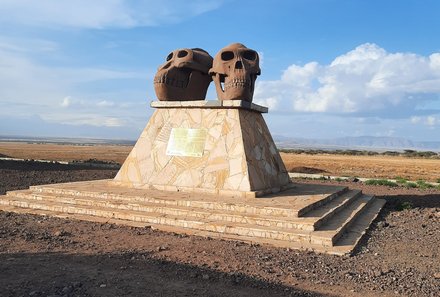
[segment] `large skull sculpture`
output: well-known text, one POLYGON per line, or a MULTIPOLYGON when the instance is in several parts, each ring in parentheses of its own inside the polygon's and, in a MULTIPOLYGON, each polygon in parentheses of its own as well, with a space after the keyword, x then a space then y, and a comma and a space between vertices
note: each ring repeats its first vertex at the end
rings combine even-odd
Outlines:
POLYGON ((257 52, 248 48, 242 44, 238 43, 234 43, 220 50, 214 58, 213 66, 209 71, 209 73, 213 78, 216 88, 218 99, 223 100, 243 100, 252 102, 256 77, 261 73, 259 65, 259 57, 257 52))
POLYGON ((199 100, 204 100, 206 95, 207 89, 211 81, 211 77, 207 73, 212 66, 213 58, 207 52, 202 49, 197 48, 189 49, 177 49, 168 55, 164 64, 159 67, 154 79, 154 86, 157 98, 162 101, 176 101, 199 100))

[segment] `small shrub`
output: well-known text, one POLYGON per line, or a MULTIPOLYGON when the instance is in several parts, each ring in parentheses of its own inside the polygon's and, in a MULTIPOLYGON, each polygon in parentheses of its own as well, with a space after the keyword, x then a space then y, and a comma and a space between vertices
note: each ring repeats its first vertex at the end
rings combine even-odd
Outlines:
POLYGON ((368 180, 364 183, 367 185, 376 185, 392 187, 396 187, 399 185, 395 182, 394 182, 384 179, 371 179, 373 180, 368 180))
POLYGON ((398 176, 397 178, 396 176, 396 182, 399 184, 405 184, 409 181, 408 180, 402 177, 398 176))
POLYGON ((338 177, 334 179, 335 181, 340 182, 341 182, 346 180, 339 177, 338 177))
POLYGON ((417 151, 409 149, 405 149, 403 154, 404 156, 413 157, 417 155, 417 151))
POLYGON ((401 211, 405 210, 409 210, 413 208, 413 204, 410 202, 403 202, 398 205, 397 204, 396 210, 401 211))
POLYGON ((412 182, 408 182, 404 184, 405 187, 410 188, 417 188, 418 186, 416 183, 412 182))
POLYGON ((400 154, 399 152, 393 151, 386 151, 382 153, 382 155, 389 156, 399 156, 400 154))
POLYGON ((425 182, 427 181, 421 180, 419 180, 415 183, 417 183, 418 188, 423 189, 433 188, 434 186, 432 184, 425 182))
POLYGON ((379 153, 374 151, 368 151, 364 154, 371 156, 375 155, 379 155, 379 153))
POLYGON ((426 158, 430 158, 434 156, 437 156, 437 153, 430 151, 425 151, 421 152, 417 152, 417 156, 420 157, 426 158))
POLYGON ((438 183, 440 183, 440 178, 439 178, 435 181, 438 183))

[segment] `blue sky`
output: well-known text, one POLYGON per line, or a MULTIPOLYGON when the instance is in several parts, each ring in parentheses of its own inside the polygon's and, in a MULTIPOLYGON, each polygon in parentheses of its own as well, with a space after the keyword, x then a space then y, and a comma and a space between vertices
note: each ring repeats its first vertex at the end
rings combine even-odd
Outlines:
MULTIPOLYGON (((254 102, 270 107, 265 118, 273 134, 309 138, 329 138, 349 136, 393 136, 419 140, 440 140, 440 1, 345 0, 237 1, 230 0, 168 1, 128 1, 0 0, 0 135, 50 136, 136 139, 152 114, 149 102, 154 100, 153 76, 169 52, 178 48, 202 47, 213 56, 223 47, 234 42, 240 42, 260 52, 262 75, 258 77, 254 102)), ((216 99, 213 82, 208 91, 208 99, 216 99)))

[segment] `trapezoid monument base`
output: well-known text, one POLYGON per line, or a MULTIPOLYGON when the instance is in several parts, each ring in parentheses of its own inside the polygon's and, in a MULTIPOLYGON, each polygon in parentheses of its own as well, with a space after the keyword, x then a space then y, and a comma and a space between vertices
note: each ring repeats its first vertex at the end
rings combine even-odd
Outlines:
POLYGON ((241 100, 233 101, 218 101, 152 102, 151 106, 157 108, 112 183, 116 185, 137 188, 151 188, 169 191, 182 191, 201 192, 248 197, 254 197, 277 192, 291 187, 290 178, 261 113, 267 112, 267 108, 241 100))

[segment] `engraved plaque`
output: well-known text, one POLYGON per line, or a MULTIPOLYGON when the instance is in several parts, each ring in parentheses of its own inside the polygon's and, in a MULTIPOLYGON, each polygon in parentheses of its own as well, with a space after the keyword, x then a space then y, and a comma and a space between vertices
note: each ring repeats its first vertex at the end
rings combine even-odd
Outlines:
POLYGON ((207 132, 207 129, 199 129, 177 128, 172 128, 166 151, 166 155, 173 156, 182 156, 197 157, 201 157, 203 154, 207 132))

